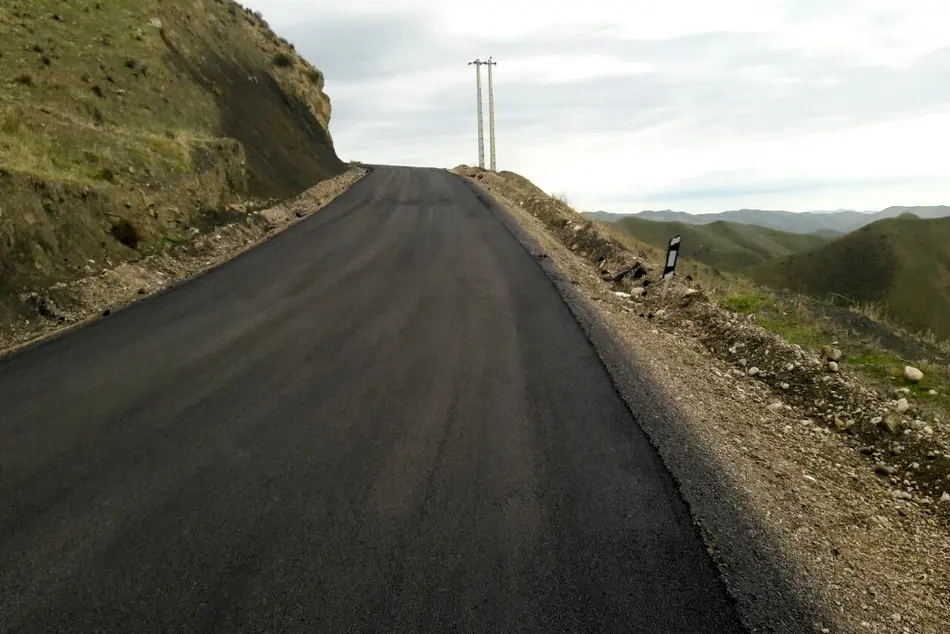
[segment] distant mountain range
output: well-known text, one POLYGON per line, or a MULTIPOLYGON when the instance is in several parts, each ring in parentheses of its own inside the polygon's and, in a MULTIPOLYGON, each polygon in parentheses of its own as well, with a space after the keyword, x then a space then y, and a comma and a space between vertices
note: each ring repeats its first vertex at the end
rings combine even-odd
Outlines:
POLYGON ((878 212, 847 211, 819 212, 804 212, 798 213, 785 211, 744 209, 710 214, 691 214, 672 210, 654 211, 645 211, 635 214, 618 214, 601 211, 585 212, 586 217, 602 222, 614 222, 630 217, 648 220, 703 225, 721 221, 750 225, 755 225, 793 233, 806 234, 817 233, 828 238, 847 233, 883 219, 894 218, 906 213, 911 213, 923 219, 950 217, 950 206, 921 206, 913 207, 893 206, 878 212))

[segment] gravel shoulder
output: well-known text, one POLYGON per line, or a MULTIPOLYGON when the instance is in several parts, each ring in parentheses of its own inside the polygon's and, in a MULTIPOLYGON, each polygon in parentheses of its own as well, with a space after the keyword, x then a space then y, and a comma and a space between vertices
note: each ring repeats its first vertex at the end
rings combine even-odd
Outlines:
MULTIPOLYGON (((497 214, 546 271, 597 348, 622 396, 673 474, 744 621, 754 632, 945 632, 950 615, 950 504, 940 501, 940 492, 950 484, 942 474, 947 458, 946 427, 938 421, 918 421, 903 413, 894 435, 881 429, 893 400, 862 385, 844 371, 829 372, 826 361, 774 338, 743 318, 706 300, 701 290, 675 282, 664 304, 650 288, 645 296, 620 290, 616 281, 642 261, 615 243, 595 236, 595 226, 544 195, 521 177, 460 167, 454 171, 470 180, 485 204, 497 214)), ((641 279, 657 278, 648 265, 641 279)))
POLYGON ((24 292, 21 297, 34 311, 17 322, 0 329, 0 358, 19 350, 111 314, 124 307, 170 289, 207 272, 263 242, 326 206, 364 176, 368 169, 354 165, 344 173, 321 182, 297 196, 263 209, 250 209, 242 205, 236 205, 208 220, 205 226, 192 228, 188 234, 145 255, 137 262, 113 266, 108 260, 97 264, 101 270, 93 271, 94 262, 90 262, 90 275, 70 283, 61 283, 49 288, 24 292))

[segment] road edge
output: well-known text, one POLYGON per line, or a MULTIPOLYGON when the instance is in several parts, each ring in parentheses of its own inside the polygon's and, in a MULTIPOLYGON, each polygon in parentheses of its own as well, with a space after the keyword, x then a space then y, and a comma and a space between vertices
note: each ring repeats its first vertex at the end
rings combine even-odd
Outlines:
POLYGON ((618 394, 661 458, 689 510, 695 526, 730 597, 734 601, 743 624, 752 631, 786 632, 792 634, 815 630, 821 611, 803 586, 789 571, 791 567, 784 556, 771 542, 766 524, 758 520, 756 509, 742 492, 740 484, 728 476, 718 457, 697 441, 684 422, 687 416, 648 367, 631 353, 603 317, 595 304, 569 281, 550 257, 543 257, 544 249, 525 227, 501 204, 476 183, 457 174, 480 201, 524 248, 553 284, 600 358, 618 394))
MULTIPOLYGON (((260 237, 241 247, 231 250, 210 264, 197 271, 172 280, 150 292, 143 295, 131 295, 123 301, 109 306, 105 313, 97 312, 65 325, 55 325, 50 329, 28 339, 0 347, 0 363, 35 349, 40 348, 74 332, 88 327, 108 317, 145 304, 149 301, 162 296, 209 274, 239 258, 246 253, 300 224, 344 195, 373 171, 373 165, 354 163, 351 168, 341 176, 345 176, 351 170, 355 171, 355 179, 320 205, 314 206, 309 213, 289 218, 285 221, 275 221, 260 237)), ((292 198, 281 202, 270 208, 262 210, 257 214, 265 214, 286 205, 305 198, 309 193, 334 179, 328 179, 292 198)))

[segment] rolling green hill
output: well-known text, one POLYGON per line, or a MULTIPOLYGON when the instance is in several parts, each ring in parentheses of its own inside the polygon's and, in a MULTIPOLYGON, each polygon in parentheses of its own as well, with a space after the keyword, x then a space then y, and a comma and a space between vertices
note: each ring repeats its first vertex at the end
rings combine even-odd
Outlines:
POLYGON ((765 263, 746 272, 756 281, 780 290, 786 289, 824 299, 837 297, 860 303, 877 303, 885 309, 890 320, 916 331, 931 331, 950 338, 950 218, 921 219, 907 213, 897 218, 879 221, 817 248, 765 263))
POLYGON ((631 217, 612 223, 611 226, 645 243, 664 249, 674 235, 682 235, 681 256, 721 270, 732 272, 758 265, 769 260, 816 247, 826 243, 828 239, 818 235, 793 234, 757 226, 720 221, 704 225, 695 225, 678 222, 660 222, 631 217))

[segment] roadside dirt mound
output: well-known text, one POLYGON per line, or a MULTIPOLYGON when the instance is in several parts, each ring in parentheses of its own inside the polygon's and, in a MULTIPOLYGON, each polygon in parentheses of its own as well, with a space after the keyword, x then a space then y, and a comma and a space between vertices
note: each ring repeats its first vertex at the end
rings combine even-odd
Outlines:
POLYGON ((496 173, 468 166, 459 166, 454 169, 455 173, 471 178, 484 187, 493 195, 505 198, 509 202, 517 205, 541 221, 559 241, 599 269, 602 278, 629 287, 649 273, 646 253, 636 253, 626 248, 606 232, 596 223, 585 218, 563 202, 550 197, 526 179, 511 172, 496 173))
POLYGON ((7 0, 0 9, 0 325, 34 313, 34 307, 18 297, 87 275, 93 270, 143 258, 193 228, 205 228, 231 205, 242 202, 258 206, 295 195, 346 170, 335 153, 329 130, 330 106, 321 72, 299 56, 292 45, 275 34, 261 16, 229 0, 182 0, 66 3, 59 0, 7 0))
POLYGON ((541 222, 552 237, 595 267, 601 279, 612 282, 615 297, 624 303, 627 310, 641 316, 648 326, 677 332, 700 341, 712 354, 734 365, 733 374, 765 384, 777 394, 770 406, 776 412, 794 413, 804 425, 820 433, 842 434, 846 443, 866 458, 868 469, 874 470, 894 487, 895 495, 936 509, 942 494, 950 488, 950 421, 924 420, 912 393, 884 394, 868 386, 847 369, 840 350, 831 355, 834 360, 822 358, 755 324, 754 316, 733 312, 709 299, 698 283, 674 280, 665 302, 658 291, 661 271, 649 265, 649 254, 632 252, 564 203, 551 197, 520 176, 509 172, 495 173, 460 165, 453 172, 472 179, 505 205, 519 207, 541 222), (898 400, 906 398, 908 409, 898 412, 898 400))
POLYGON ((754 324, 754 315, 733 312, 708 300, 702 291, 676 283, 665 304, 657 297, 648 297, 640 302, 639 311, 652 321, 698 339, 715 355, 734 364, 733 374, 765 383, 776 395, 769 407, 776 411, 787 411, 799 417, 800 424, 822 433, 839 433, 844 435, 843 441, 868 459, 869 466, 895 486, 895 495, 933 506, 950 486, 950 425, 936 418, 925 420, 910 389, 900 389, 891 394, 884 394, 863 384, 860 379, 847 370, 842 351, 831 347, 818 356, 754 324), (906 407, 898 404, 901 398, 907 400, 906 407))

